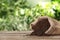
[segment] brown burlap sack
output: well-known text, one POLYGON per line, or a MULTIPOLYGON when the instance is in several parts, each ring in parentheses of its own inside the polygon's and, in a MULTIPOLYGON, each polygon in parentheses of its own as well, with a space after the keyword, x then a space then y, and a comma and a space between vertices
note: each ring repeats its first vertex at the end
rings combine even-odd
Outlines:
POLYGON ((33 32, 32 31, 31 35, 56 35, 60 34, 60 22, 54 19, 47 16, 43 16, 38 18, 33 22, 32 21, 31 25, 33 32))

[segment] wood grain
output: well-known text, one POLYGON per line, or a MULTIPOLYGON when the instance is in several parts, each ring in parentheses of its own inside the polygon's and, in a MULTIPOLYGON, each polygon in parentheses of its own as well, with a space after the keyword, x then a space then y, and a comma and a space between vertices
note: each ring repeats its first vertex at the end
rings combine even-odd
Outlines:
POLYGON ((0 40, 60 40, 60 36, 59 35, 57 36, 29 36, 29 34, 33 31, 0 31, 0 40))

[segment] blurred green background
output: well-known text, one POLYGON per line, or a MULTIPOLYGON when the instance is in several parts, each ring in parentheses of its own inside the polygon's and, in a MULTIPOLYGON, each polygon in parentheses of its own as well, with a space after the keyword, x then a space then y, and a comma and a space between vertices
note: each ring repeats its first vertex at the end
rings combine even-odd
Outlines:
MULTIPOLYGON (((42 16, 48 16, 54 18, 58 20, 60 20, 60 0, 51 0, 51 2, 48 2, 43 4, 43 2, 39 4, 37 4, 34 6, 30 4, 30 6, 27 0, 0 0, 0 31, 24 31, 31 30, 30 25, 30 23, 34 21, 37 17, 42 16), (31 7, 32 6, 34 7, 31 7)), ((31 3, 31 2, 30 1, 30 3, 31 3)))

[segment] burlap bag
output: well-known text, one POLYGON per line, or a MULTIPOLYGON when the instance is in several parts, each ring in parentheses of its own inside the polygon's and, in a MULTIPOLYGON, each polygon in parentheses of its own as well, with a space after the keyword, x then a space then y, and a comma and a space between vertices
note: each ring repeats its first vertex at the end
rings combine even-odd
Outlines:
POLYGON ((32 35, 60 35, 60 22, 54 19, 47 16, 42 16, 38 18, 33 22, 31 23, 31 27, 33 31, 31 34, 32 35))

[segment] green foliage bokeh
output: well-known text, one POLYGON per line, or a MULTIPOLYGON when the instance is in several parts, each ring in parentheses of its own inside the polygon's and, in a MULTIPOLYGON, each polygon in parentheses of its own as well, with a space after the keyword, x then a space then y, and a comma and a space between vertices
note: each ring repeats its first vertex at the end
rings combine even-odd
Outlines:
POLYGON ((30 30, 31 28, 30 27, 30 23, 34 21, 37 17, 42 16, 49 16, 58 20, 60 20, 60 2, 58 1, 54 1, 54 0, 46 4, 45 7, 41 7, 43 6, 41 4, 37 4, 35 7, 31 8, 27 1, 28 0, 0 0, 0 30, 2 31, 6 30, 4 31, 21 31, 22 29, 22 31, 26 30, 30 30))

